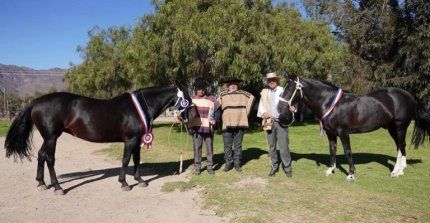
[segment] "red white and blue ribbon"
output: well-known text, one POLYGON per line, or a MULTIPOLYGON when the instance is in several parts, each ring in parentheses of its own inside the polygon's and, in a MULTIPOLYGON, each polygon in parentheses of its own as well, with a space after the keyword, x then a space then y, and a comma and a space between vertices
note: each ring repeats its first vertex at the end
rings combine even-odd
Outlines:
POLYGON ((338 89, 335 96, 330 105, 328 109, 324 112, 323 116, 319 119, 320 129, 320 136, 326 135, 325 134, 323 127, 323 122, 324 120, 331 112, 338 103, 342 97, 343 96, 343 92, 341 88, 338 88, 338 89))
POLYGON ((143 147, 145 145, 148 147, 146 148, 151 148, 154 137, 153 135, 150 121, 147 115, 145 115, 145 113, 140 104, 135 94, 131 92, 130 91, 130 95, 132 99, 134 105, 139 115, 141 121, 143 125, 144 130, 144 134, 142 134, 141 139, 141 145, 139 146, 143 147))

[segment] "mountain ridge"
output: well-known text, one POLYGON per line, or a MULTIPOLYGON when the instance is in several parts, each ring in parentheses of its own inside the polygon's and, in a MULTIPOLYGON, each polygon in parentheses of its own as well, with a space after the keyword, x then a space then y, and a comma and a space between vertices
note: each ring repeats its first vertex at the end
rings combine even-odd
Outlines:
POLYGON ((50 69, 46 69, 38 70, 23 66, 11 65, 0 64, 0 85, 1 91, 6 90, 6 94, 12 94, 17 95, 22 98, 34 95, 36 92, 41 93, 47 93, 54 88, 58 91, 67 91, 68 87, 68 84, 64 82, 64 74, 68 70, 56 67, 50 69))

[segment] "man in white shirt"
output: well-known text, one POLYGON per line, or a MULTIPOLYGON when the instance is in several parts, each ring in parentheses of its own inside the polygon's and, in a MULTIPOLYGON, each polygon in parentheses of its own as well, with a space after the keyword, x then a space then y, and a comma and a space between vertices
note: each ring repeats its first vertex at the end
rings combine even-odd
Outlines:
MULTIPOLYGON (((263 118, 263 128, 266 132, 269 146, 269 153, 271 161, 271 169, 268 176, 274 176, 278 170, 279 166, 279 161, 277 151, 277 144, 279 144, 280 155, 284 170, 287 177, 292 177, 291 157, 288 145, 289 140, 288 137, 288 127, 283 127, 278 123, 279 114, 277 110, 277 105, 278 105, 280 96, 282 92, 283 88, 279 86, 279 79, 274 71, 273 73, 266 73, 266 83, 268 88, 261 90, 261 96, 257 116, 263 118)), ((289 110, 295 112, 296 108, 292 105, 289 110)))

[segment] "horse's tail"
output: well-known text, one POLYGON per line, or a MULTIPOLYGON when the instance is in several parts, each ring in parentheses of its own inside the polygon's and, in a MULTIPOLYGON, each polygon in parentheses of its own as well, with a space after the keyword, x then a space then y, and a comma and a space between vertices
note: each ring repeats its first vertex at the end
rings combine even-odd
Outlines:
POLYGON ((32 142, 32 132, 33 122, 31 118, 31 113, 34 103, 30 103, 23 111, 22 110, 14 120, 11 125, 8 131, 5 142, 4 146, 6 150, 6 157, 14 156, 15 161, 18 157, 22 160, 25 156, 29 161, 31 156, 32 142))
POLYGON ((424 143, 426 137, 429 138, 429 142, 430 140, 430 107, 426 108, 419 103, 418 102, 416 109, 415 120, 415 124, 412 137, 412 143, 415 147, 416 148, 424 143))

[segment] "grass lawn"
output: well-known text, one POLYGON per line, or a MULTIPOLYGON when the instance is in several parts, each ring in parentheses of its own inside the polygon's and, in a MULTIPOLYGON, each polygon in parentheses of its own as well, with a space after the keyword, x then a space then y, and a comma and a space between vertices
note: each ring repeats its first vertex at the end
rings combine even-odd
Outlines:
MULTIPOLYGON (((430 152, 428 143, 417 150, 409 147, 413 124, 409 127, 407 155, 408 166, 405 170, 405 175, 398 178, 388 177, 394 165, 396 153, 395 146, 387 131, 382 129, 371 133, 351 135, 353 157, 357 170, 356 181, 351 183, 346 180, 348 165, 339 139, 337 160, 339 165, 334 175, 326 177, 324 173, 329 161, 328 142, 326 137, 319 137, 319 127, 315 124, 300 124, 290 127, 290 146, 293 162, 293 178, 287 178, 280 170, 275 177, 267 177, 270 167, 270 162, 268 157, 265 134, 260 130, 248 131, 245 135, 243 147, 243 170, 240 174, 233 170, 227 173, 221 171, 224 166, 222 137, 219 131, 216 135, 214 145, 216 176, 209 175, 205 170, 200 176, 193 175, 188 182, 171 182, 164 185, 164 191, 185 190, 198 186, 203 188, 204 208, 215 210, 218 216, 227 217, 232 222, 398 222, 430 222, 430 152)), ((155 139, 153 149, 142 151, 142 166, 156 171, 172 173, 178 170, 180 153, 184 158, 184 169, 193 170, 193 155, 191 138, 179 129, 179 123, 171 130, 171 123, 157 123, 154 130, 155 139)), ((103 151, 119 159, 122 157, 122 144, 115 144, 111 147, 103 151)))
POLYGON ((6 135, 11 123, 11 121, 0 121, 0 136, 6 136, 6 135))

